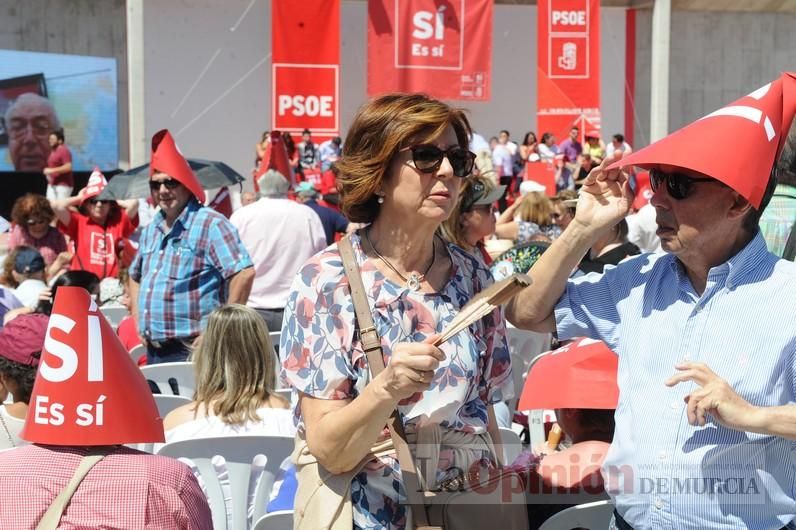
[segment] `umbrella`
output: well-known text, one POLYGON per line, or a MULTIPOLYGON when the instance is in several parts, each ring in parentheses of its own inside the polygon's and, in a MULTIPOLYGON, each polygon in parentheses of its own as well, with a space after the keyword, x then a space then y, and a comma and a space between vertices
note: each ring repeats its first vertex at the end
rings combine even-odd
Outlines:
POLYGON ((491 267, 491 271, 496 281, 499 281, 510 276, 515 273, 526 273, 550 245, 550 243, 539 241, 533 241, 526 244, 515 247, 503 253, 495 259, 491 267))
MULTIPOLYGON (((150 196, 149 183, 150 165, 146 164, 131 169, 111 178, 99 198, 109 200, 118 200, 134 198, 144 198, 150 196)), ((226 164, 222 162, 197 159, 187 159, 188 163, 204 189, 212 189, 237 184, 244 181, 244 177, 226 164)))

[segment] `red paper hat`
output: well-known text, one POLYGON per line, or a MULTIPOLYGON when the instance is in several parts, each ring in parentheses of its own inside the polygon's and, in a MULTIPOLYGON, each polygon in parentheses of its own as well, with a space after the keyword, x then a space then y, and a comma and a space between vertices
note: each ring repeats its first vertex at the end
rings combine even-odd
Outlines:
POLYGON ((89 178, 86 186, 83 192, 82 197, 81 205, 86 201, 101 194, 107 184, 107 181, 104 175, 99 169, 95 167, 89 178))
POLYGON ((164 442, 163 425, 146 381, 87 291, 78 287, 60 287, 57 291, 27 416, 21 437, 30 442, 64 446, 90 446, 156 442, 164 442))
POLYGON ((166 128, 155 134, 152 139, 152 155, 150 167, 150 175, 159 172, 165 173, 179 182, 189 190, 203 205, 205 201, 205 192, 193 171, 179 150, 170 133, 166 128))
POLYGON ((645 167, 669 165, 687 169, 710 176, 724 183, 749 201, 755 208, 759 208, 773 167, 778 157, 796 111, 796 73, 785 73, 781 77, 728 105, 706 116, 613 164, 609 168, 635 165, 645 167), (731 150, 731 154, 717 156, 714 149, 707 149, 708 146, 722 146, 731 150))
POLYGON ((270 136, 270 140, 267 145, 259 167, 254 179, 255 191, 259 191, 258 179, 269 169, 274 169, 280 173, 293 184, 292 174, 286 147, 282 135, 279 131, 271 131, 270 136))
POLYGON ((564 346, 541 357, 533 366, 528 374, 518 406, 519 410, 576 408, 587 409, 616 409, 618 401, 617 373, 618 357, 603 342, 584 338, 564 346))

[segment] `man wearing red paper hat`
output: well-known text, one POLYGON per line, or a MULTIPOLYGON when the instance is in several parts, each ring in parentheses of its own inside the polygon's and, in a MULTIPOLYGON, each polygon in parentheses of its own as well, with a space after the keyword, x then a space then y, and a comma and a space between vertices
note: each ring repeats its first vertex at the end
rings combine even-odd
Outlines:
POLYGON ((94 273, 100 279, 117 276, 119 264, 118 257, 121 252, 121 243, 133 233, 138 224, 138 199, 120 201, 102 200, 98 198, 107 184, 107 180, 99 169, 95 168, 89 178, 87 185, 74 197, 50 201, 58 221, 57 228, 74 242, 75 250, 70 266, 71 270, 84 270, 94 273))
POLYGON ((131 449, 120 444, 158 442, 164 441, 162 422, 146 381, 87 292, 78 287, 61 287, 58 291, 46 333, 38 371, 21 437, 34 444, 0 454, 0 496, 0 528, 151 528, 212 529, 211 516, 207 501, 192 471, 180 461, 131 449))
POLYGON ((780 78, 626 158, 602 164, 589 175, 581 191, 575 219, 529 272, 535 282, 512 301, 506 316, 519 327, 543 331, 557 330, 562 340, 580 335, 602 340, 618 355, 619 403, 616 414, 616 433, 602 469, 607 483, 618 486, 612 490, 617 528, 736 528, 779 529, 796 518, 796 461, 790 456, 796 436, 796 327, 796 266, 769 253, 757 224, 774 188, 776 164, 796 113, 796 73, 785 73, 780 78), (568 280, 568 275, 592 243, 630 211, 632 196, 624 168, 633 164, 649 170, 663 254, 641 254, 601 273, 568 280), (704 145, 744 145, 729 157, 708 156, 708 150, 693 148, 704 145))
POLYGON ((164 129, 153 135, 149 185, 153 201, 161 210, 141 234, 137 255, 130 267, 130 296, 139 330, 146 343, 148 364, 184 361, 190 352, 190 346, 203 329, 206 320, 212 310, 224 303, 246 303, 254 277, 252 262, 234 226, 222 214, 203 206, 205 193, 196 176, 178 149, 169 131, 164 129))

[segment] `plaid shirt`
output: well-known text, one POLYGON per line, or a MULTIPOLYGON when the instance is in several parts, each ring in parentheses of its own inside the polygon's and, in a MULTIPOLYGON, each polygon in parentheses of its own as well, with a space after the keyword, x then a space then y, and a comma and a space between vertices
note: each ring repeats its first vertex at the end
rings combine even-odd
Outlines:
POLYGON ((183 339, 197 336, 201 331, 210 312, 227 300, 228 280, 242 270, 252 266, 252 262, 235 229, 224 216, 192 200, 183 210, 168 231, 162 211, 142 232, 136 257, 130 267, 130 277, 140 284, 138 302, 140 332, 151 341, 164 341, 170 339, 183 339))
MULTIPOLYGON (((187 466, 175 459, 147 454, 121 445, 95 465, 80 484, 62 516, 58 528, 64 530, 87 529, 91 528, 212 530, 212 517, 206 498, 193 474, 187 466)), ((11 530, 31 529, 35 527, 57 495, 65 488, 86 452, 86 448, 31 445, 0 453, 0 518, 0 528, 11 530)))
POLYGON ((761 216, 759 224, 761 232, 766 242, 769 251, 778 256, 782 256, 792 227, 796 219, 796 187, 783 184, 779 184, 775 189, 773 197, 761 216))

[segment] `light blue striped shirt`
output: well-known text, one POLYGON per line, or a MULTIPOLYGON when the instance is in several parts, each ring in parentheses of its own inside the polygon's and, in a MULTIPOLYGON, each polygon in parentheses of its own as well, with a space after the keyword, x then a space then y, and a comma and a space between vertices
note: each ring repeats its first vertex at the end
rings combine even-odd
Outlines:
POLYGON ((675 256, 667 254, 643 254, 611 268, 571 280, 555 311, 560 339, 585 336, 605 341, 619 356, 618 381, 620 393, 614 440, 603 467, 607 487, 621 516, 636 529, 779 529, 795 517, 796 443, 781 438, 731 430, 714 423, 709 415, 705 427, 689 425, 683 397, 697 386, 689 381, 669 389, 663 382, 675 373, 674 364, 686 360, 705 363, 749 402, 762 407, 793 403, 796 392, 796 264, 780 260, 768 252, 760 233, 740 252, 725 263, 710 270, 704 294, 698 296, 675 256))

